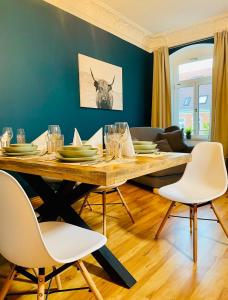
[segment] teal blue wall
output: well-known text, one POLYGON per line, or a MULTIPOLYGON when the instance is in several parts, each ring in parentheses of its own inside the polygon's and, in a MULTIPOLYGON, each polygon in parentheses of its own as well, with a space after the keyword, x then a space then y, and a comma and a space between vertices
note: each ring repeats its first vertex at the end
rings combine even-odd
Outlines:
POLYGON ((3 126, 11 126, 15 129, 21 127, 25 128, 28 139, 32 139, 46 129, 48 124, 60 124, 68 143, 72 138, 74 126, 78 128, 83 138, 87 138, 97 129, 105 124, 126 120, 132 126, 150 125, 151 97, 152 55, 80 19, 54 7, 40 0, 0 0, 0 131, 3 126), (80 53, 123 67, 123 89, 124 111, 112 111, 84 108, 80 108, 79 99, 79 84, 77 56, 80 53))

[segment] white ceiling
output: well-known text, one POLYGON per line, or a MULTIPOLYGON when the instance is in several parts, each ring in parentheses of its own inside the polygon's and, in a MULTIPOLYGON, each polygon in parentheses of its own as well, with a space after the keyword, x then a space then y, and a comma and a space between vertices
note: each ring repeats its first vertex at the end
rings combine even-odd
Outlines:
POLYGON ((228 11, 228 0, 139 0, 103 0, 99 2, 102 2, 106 4, 141 27, 151 32, 151 35, 158 35, 167 32, 177 31, 195 25, 222 14, 226 14, 228 11))
POLYGON ((217 31, 228 30, 228 0, 43 0, 57 7, 121 38, 145 50, 150 52, 165 45, 169 47, 194 41, 213 36, 217 31))

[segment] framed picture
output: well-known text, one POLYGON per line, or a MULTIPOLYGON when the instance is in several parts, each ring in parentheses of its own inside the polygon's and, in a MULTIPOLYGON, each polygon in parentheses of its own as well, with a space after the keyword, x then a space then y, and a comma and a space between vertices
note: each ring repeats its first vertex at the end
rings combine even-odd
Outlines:
POLYGON ((78 53, 79 76, 80 96, 80 107, 94 108, 98 109, 119 110, 123 110, 123 104, 122 81, 122 68, 87 56, 78 53))

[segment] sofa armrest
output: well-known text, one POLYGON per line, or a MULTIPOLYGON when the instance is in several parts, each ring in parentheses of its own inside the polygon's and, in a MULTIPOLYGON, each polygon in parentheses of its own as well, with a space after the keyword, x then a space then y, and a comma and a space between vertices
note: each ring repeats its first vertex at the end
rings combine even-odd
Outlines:
POLYGON ((195 146, 189 146, 185 144, 185 148, 183 152, 186 153, 191 153, 194 147, 195 146))

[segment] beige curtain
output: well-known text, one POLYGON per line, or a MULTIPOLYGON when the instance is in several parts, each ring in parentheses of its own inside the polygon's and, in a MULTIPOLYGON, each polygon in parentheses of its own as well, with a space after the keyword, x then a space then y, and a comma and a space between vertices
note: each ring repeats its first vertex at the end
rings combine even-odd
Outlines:
POLYGON ((160 127, 164 128, 171 125, 171 100, 170 79, 170 75, 169 56, 168 49, 166 46, 154 51, 153 83, 153 87, 152 94, 153 94, 152 101, 152 118, 151 123, 152 127, 160 127))
POLYGON ((212 85, 212 117, 211 136, 211 140, 220 142, 223 144, 225 157, 228 157, 228 32, 224 31, 215 34, 214 54, 213 66, 212 85))

